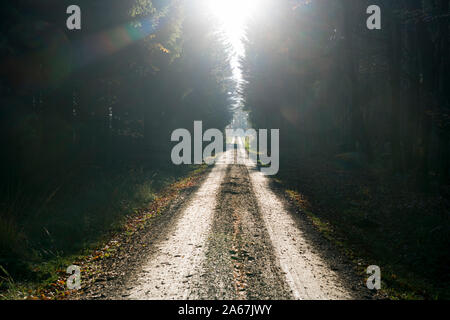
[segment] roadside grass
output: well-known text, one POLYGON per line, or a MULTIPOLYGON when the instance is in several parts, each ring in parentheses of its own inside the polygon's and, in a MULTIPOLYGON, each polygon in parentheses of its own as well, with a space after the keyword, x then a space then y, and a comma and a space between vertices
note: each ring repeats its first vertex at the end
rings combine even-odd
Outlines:
POLYGON ((438 195, 420 194, 399 186, 396 181, 390 180, 377 172, 377 178, 368 170, 342 169, 341 167, 315 159, 305 159, 293 165, 285 163, 284 169, 274 181, 282 186, 290 198, 302 213, 306 214, 318 231, 327 239, 337 245, 340 249, 354 264, 361 276, 367 278, 366 269, 369 265, 377 265, 381 267, 382 285, 381 293, 392 299, 450 299, 450 281, 447 268, 449 261, 448 249, 449 237, 448 205, 438 195))
POLYGON ((248 155, 253 155, 257 157, 256 166, 257 164, 258 168, 266 167, 270 167, 271 166, 270 162, 269 164, 265 164, 259 159, 259 155, 260 155, 263 153, 251 148, 250 142, 250 137, 246 137, 244 140, 244 149, 247 151, 248 155))
MULTIPOLYGON (((251 148, 251 142, 252 142, 250 137, 245 137, 244 140, 244 148, 249 154, 253 154, 257 156, 258 156, 263 153, 251 148)), ((261 164, 261 162, 258 158, 258 163, 261 164)))
MULTIPOLYGON (((132 167, 113 171, 96 168, 89 169, 58 188, 48 188, 33 199, 31 195, 27 196, 25 191, 14 197, 14 201, 3 203, 0 219, 0 299, 22 299, 26 297, 40 299, 53 298, 45 294, 45 288, 53 287, 56 294, 62 296, 68 294, 64 281, 60 280, 69 265, 76 261, 92 255, 92 251, 99 247, 115 233, 122 232, 134 232, 130 225, 130 219, 160 200, 159 195, 168 188, 180 188, 189 183, 189 177, 205 170, 206 166, 190 166, 186 167, 149 169, 142 167, 132 167), (14 203, 24 203, 19 207, 14 203)), ((92 257, 96 259, 108 257, 109 252, 105 252, 101 255, 92 257)), ((145 221, 138 220, 136 228, 145 221)))

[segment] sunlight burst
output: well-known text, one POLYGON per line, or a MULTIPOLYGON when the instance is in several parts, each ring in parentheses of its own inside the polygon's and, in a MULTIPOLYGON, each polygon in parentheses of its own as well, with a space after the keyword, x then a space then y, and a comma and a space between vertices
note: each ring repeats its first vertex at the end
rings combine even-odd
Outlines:
POLYGON ((204 0, 211 14, 219 21, 228 40, 238 56, 242 56, 244 53, 244 48, 242 40, 245 35, 245 25, 248 21, 249 17, 258 9, 258 0, 204 0))
MULTIPOLYGON (((226 41, 230 44, 233 51, 230 57, 230 62, 233 74, 232 76, 236 83, 238 88, 242 86, 243 82, 242 69, 241 71, 240 59, 245 57, 245 50, 244 41, 246 29, 246 25, 251 17, 261 6, 261 0, 204 0, 206 6, 211 14, 219 23, 221 32, 225 35, 226 41)), ((242 97, 238 94, 234 95, 235 106, 240 106, 242 102, 242 97)))

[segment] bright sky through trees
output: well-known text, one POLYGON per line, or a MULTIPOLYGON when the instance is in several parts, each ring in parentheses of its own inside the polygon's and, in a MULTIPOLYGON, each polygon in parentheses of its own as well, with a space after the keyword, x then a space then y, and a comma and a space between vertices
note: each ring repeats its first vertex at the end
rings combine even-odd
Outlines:
POLYGON ((231 64, 233 71, 233 76, 239 86, 242 80, 242 76, 239 59, 245 56, 245 50, 243 41, 245 34, 246 24, 251 16, 258 8, 259 0, 204 0, 206 5, 211 13, 218 21, 223 33, 224 33, 227 40, 231 45, 234 52, 231 58, 231 64))

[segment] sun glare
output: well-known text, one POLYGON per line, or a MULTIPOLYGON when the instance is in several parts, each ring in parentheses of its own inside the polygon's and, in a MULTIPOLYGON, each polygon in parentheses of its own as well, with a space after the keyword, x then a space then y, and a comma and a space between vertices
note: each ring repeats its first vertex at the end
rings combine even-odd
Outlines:
POLYGON ((218 21, 221 25, 222 29, 237 55, 244 55, 244 48, 242 40, 245 35, 245 25, 248 21, 249 17, 257 10, 258 0, 204 0, 210 12, 218 21))
MULTIPOLYGON (((204 0, 207 7, 212 16, 219 22, 220 31, 225 35, 226 40, 231 46, 233 51, 230 61, 233 74, 233 78, 236 82, 238 89, 243 84, 242 69, 241 71, 240 59, 245 56, 245 47, 243 42, 245 35, 246 25, 250 18, 257 10, 261 0, 204 0)), ((234 96, 235 102, 236 100, 235 106, 240 106, 242 99, 237 92, 234 96)))

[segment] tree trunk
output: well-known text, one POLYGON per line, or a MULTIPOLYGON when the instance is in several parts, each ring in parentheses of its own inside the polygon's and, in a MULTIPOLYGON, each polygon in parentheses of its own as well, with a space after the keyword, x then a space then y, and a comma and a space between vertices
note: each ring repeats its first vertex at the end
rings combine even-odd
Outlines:
POLYGON ((394 6, 391 2, 389 16, 391 22, 390 27, 389 52, 389 70, 390 76, 391 98, 391 137, 392 159, 392 167, 394 172, 401 173, 403 170, 402 154, 400 138, 400 121, 401 115, 400 94, 401 86, 400 82, 401 66, 401 34, 398 19, 394 14, 394 6))
POLYGON ((366 154, 370 161, 373 159, 372 150, 366 127, 365 126, 360 104, 359 95, 358 76, 357 76, 359 60, 357 51, 355 48, 354 31, 355 33, 355 21, 354 17, 359 15, 353 13, 353 10, 360 8, 357 1, 343 0, 344 16, 344 31, 346 44, 345 61, 346 61, 347 73, 350 83, 351 99, 350 103, 351 129, 351 138, 356 149, 361 150, 366 154))

